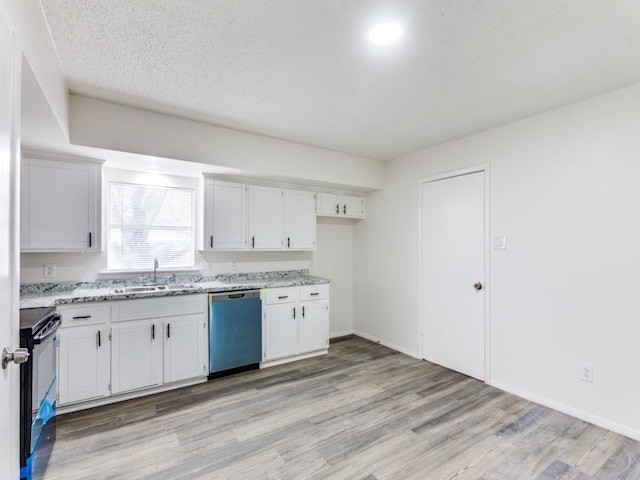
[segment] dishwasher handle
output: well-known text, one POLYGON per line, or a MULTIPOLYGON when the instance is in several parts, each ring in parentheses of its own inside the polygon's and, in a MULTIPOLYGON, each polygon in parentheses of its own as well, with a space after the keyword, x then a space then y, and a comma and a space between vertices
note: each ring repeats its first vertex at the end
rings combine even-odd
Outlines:
POLYGON ((242 291, 223 293, 213 293, 209 295, 209 302, 232 301, 254 298, 260 298, 260 290, 246 290, 242 291))

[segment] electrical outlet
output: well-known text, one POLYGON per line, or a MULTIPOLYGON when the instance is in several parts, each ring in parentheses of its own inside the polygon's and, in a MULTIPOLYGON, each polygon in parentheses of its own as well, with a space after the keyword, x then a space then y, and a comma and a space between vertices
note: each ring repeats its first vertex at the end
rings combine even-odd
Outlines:
POLYGON ((581 368, 581 380, 582 380, 586 382, 593 383, 593 365, 588 364, 584 364, 581 368))
POLYGON ((232 257, 231 264, 231 269, 232 271, 236 271, 237 269, 237 259, 233 258, 232 257))
POLYGON ((56 276, 56 265, 54 264, 45 264, 44 267, 44 277, 47 278, 55 278, 56 276))

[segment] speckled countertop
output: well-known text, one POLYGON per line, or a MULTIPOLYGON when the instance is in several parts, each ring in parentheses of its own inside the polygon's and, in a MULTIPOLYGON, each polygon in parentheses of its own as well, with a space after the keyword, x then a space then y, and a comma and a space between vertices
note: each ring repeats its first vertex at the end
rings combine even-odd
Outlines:
MULTIPOLYGON (((144 285, 149 279, 114 280, 90 282, 72 282, 25 284, 20 287, 20 309, 54 306, 64 304, 127 299, 205 293, 227 292, 242 290, 323 284, 330 283, 328 279, 309 275, 308 270, 294 270, 290 271, 262 272, 235 274, 224 274, 212 276, 197 276, 179 277, 165 284, 173 286, 171 290, 129 293, 116 293, 119 288, 144 285)), ((163 279, 157 283, 161 285, 167 280, 163 279)))

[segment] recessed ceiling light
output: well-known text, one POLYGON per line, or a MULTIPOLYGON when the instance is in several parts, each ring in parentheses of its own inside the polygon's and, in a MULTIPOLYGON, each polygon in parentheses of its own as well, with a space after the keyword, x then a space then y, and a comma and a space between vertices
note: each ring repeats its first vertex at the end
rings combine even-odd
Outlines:
POLYGON ((402 33, 400 25, 394 22, 385 22, 377 25, 372 28, 369 33, 369 38, 372 43, 376 45, 387 45, 393 43, 399 39, 402 33))

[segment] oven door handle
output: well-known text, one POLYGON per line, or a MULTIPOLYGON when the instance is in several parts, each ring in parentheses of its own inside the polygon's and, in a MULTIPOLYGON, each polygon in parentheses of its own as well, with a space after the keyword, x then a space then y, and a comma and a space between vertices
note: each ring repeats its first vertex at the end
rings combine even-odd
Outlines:
POLYGON ((33 338, 34 344, 35 345, 41 344, 47 340, 56 333, 59 328, 61 323, 61 319, 60 315, 53 316, 54 322, 45 332, 40 333, 33 338))

